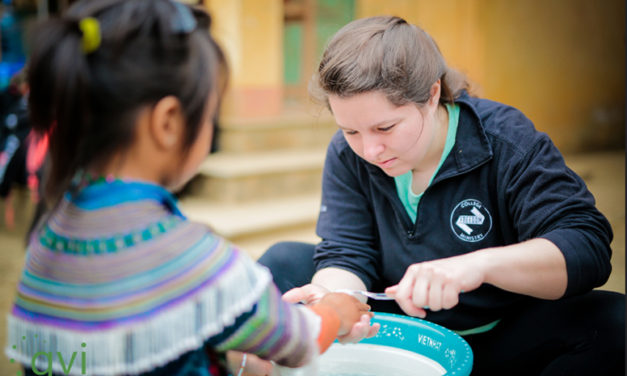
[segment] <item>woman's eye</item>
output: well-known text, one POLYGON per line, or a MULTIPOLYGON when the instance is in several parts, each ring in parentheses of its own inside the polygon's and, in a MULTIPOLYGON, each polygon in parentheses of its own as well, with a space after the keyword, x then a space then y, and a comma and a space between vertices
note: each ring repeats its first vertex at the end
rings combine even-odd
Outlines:
POLYGON ((378 130, 382 132, 386 132, 392 129, 396 124, 394 124, 392 125, 387 127, 379 128, 378 130))
POLYGON ((344 130, 344 133, 348 135, 353 135, 357 134, 357 131, 351 130, 344 130))

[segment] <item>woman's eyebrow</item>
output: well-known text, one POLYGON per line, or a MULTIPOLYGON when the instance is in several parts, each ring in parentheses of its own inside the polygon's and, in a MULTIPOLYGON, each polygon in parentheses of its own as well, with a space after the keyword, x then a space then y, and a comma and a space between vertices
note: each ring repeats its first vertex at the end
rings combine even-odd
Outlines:
MULTIPOLYGON (((395 118, 393 119, 385 120, 374 124, 367 127, 368 128, 373 128, 380 127, 380 126, 392 123, 396 123, 400 121, 400 118, 395 118)), ((351 129, 353 128, 346 127, 336 122, 339 128, 344 129, 351 129)))

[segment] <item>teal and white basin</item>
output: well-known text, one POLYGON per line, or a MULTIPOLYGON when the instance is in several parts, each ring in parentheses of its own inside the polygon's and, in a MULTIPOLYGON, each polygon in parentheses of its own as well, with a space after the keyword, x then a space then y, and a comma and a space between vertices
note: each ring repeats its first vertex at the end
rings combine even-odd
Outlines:
POLYGON ((439 325, 421 319, 386 313, 376 313, 372 321, 380 323, 381 328, 375 337, 363 340, 356 344, 346 344, 334 343, 323 355, 306 367, 295 369, 276 367, 274 375, 291 376, 467 376, 471 373, 473 361, 473 355, 470 347, 464 339, 455 333, 439 325))

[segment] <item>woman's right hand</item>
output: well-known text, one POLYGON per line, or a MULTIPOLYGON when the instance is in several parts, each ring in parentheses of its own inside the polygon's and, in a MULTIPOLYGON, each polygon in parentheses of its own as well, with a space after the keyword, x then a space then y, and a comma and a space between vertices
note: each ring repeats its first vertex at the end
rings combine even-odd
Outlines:
POLYGON ((297 303, 301 302, 307 305, 314 304, 318 303, 324 296, 330 292, 327 288, 314 284, 308 284, 301 287, 294 288, 290 290, 283 294, 282 299, 285 301, 292 303, 297 303))

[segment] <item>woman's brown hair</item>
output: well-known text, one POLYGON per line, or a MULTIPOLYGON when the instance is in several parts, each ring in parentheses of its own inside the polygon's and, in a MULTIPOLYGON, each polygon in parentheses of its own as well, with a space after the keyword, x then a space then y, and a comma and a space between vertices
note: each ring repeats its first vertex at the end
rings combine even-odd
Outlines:
POLYGON ((328 106, 328 94, 346 97, 370 91, 382 91, 391 103, 399 106, 408 103, 424 104, 430 97, 430 87, 441 78, 441 92, 440 103, 453 102, 469 85, 464 75, 448 67, 434 40, 423 30, 399 17, 379 16, 356 20, 348 24, 338 31, 330 41, 324 52, 317 72, 314 76, 310 85, 310 93, 313 98, 328 106))

